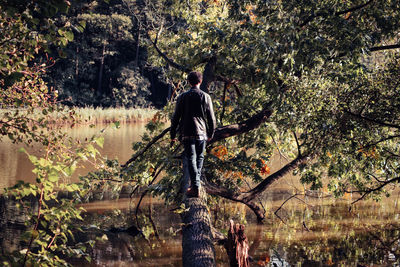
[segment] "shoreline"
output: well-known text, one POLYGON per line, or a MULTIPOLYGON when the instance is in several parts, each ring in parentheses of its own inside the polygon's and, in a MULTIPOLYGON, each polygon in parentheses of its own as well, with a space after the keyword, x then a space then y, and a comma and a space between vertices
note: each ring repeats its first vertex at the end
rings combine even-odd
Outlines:
MULTIPOLYGON (((121 124, 136 123, 142 123, 149 122, 159 110, 152 108, 108 108, 78 107, 65 107, 64 112, 58 112, 56 111, 47 115, 47 116, 52 117, 56 120, 60 117, 64 116, 66 112, 74 112, 74 113, 78 120, 77 124, 81 125, 102 124, 109 124, 117 122, 121 124)), ((3 113, 8 112, 14 112, 18 111, 21 115, 26 111, 23 109, 16 110, 14 109, 0 109, 0 119, 3 113)), ((43 115, 39 113, 39 109, 38 112, 38 117, 42 117, 43 115)), ((61 123, 54 123, 57 124, 63 124, 61 123)), ((36 114, 31 114, 34 116, 36 114)))

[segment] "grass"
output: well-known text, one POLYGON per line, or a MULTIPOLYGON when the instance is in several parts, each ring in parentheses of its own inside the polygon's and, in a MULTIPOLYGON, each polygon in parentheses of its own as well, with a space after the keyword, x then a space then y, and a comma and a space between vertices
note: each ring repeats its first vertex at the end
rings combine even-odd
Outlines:
MULTIPOLYGON (((147 122, 152 119, 157 111, 156 109, 144 108, 100 108, 86 107, 84 108, 72 108, 71 110, 75 111, 76 115, 80 118, 80 123, 87 124, 102 124, 111 123, 119 121, 121 123, 130 123, 147 122)), ((66 110, 58 114, 57 112, 48 115, 54 118, 54 119, 69 111, 66 110)), ((14 109, 9 110, 5 109, 0 109, 0 119, 5 112, 12 111, 17 111, 14 109)), ((38 119, 39 117, 43 116, 40 110, 35 111, 32 118, 36 118, 36 111, 38 119)), ((24 109, 19 109, 18 111, 21 116, 26 112, 24 109)))
POLYGON ((146 122, 153 118, 157 110, 153 109, 127 108, 96 108, 86 107, 84 108, 74 108, 77 115, 80 116, 83 121, 89 124, 93 124, 112 123, 118 121, 121 123, 127 123, 146 122))

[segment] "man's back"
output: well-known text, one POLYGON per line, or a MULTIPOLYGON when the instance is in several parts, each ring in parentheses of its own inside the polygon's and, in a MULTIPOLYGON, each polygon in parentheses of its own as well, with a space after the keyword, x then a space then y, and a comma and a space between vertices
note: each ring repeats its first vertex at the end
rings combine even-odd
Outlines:
POLYGON ((206 93, 197 88, 193 87, 188 91, 181 94, 178 98, 174 115, 171 124, 171 137, 175 138, 176 129, 179 129, 182 137, 187 138, 200 139, 205 140, 212 137, 215 127, 215 119, 210 96, 206 93))

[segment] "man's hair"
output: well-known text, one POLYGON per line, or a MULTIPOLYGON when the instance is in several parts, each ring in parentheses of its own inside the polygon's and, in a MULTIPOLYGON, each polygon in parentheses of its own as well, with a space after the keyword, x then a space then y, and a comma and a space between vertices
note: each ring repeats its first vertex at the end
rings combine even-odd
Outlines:
POLYGON ((188 76, 188 80, 189 82, 192 86, 202 82, 202 78, 203 78, 201 73, 196 71, 192 71, 194 72, 190 72, 188 76))

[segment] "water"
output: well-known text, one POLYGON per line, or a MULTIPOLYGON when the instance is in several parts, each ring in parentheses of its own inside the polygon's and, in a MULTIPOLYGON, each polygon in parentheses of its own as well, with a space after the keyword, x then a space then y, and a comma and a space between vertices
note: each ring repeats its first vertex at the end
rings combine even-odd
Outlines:
MULTIPOLYGON (((129 159, 132 154, 131 144, 135 141, 139 141, 141 135, 145 130, 145 123, 136 123, 134 124, 122 124, 120 129, 114 129, 110 126, 104 125, 98 125, 92 128, 88 126, 84 126, 66 129, 67 133, 72 137, 83 140, 92 136, 102 134, 105 139, 103 149, 100 149, 103 155, 109 158, 118 158, 121 163, 129 159), (105 132, 101 133, 102 129, 105 132)), ((34 176, 31 171, 33 167, 25 153, 19 152, 19 148, 23 146, 20 144, 14 144, 6 138, 4 138, 0 143, 0 188, 9 187, 13 185, 19 180, 30 182, 34 182, 34 176)), ((38 156, 40 155, 40 146, 36 144, 31 147, 25 148, 28 152, 38 156)), ((86 170, 78 170, 77 174, 82 174, 88 171, 86 170)))
MULTIPOLYGON (((301 192, 302 187, 296 177, 288 176, 275 183, 260 199, 266 211, 265 225, 257 225, 255 217, 252 212, 240 204, 222 201, 210 205, 212 220, 217 229, 224 233, 228 227, 229 218, 245 224, 250 247, 251 266, 394 266, 399 262, 400 252, 399 196, 398 192, 380 202, 366 201, 351 205, 354 196, 348 195, 343 199, 337 200, 330 198, 313 198, 302 195, 289 201, 275 214, 275 212, 293 192, 301 192)), ((139 215, 141 226, 151 234, 146 239, 141 235, 133 236, 124 232, 116 233, 109 231, 112 227, 125 227, 133 224, 135 207, 139 196, 132 199, 109 200, 90 203, 82 205, 87 211, 85 218, 86 235, 80 238, 89 238, 102 237, 91 251, 93 260, 90 264, 77 261, 71 261, 76 266, 181 266, 181 248, 180 219, 179 215, 171 211, 174 207, 165 206, 162 200, 146 197, 141 206, 143 211, 139 215), (154 222, 159 238, 156 237, 150 223, 150 217, 154 222), (97 224, 98 228, 90 227, 97 224)), ((31 181, 33 177, 30 173, 31 166, 25 154, 17 152, 19 147, 4 140, 0 145, 0 187, 10 186, 20 179, 31 181)), ((117 158, 122 162, 128 160, 132 153, 130 143, 139 139, 144 130, 144 124, 122 125, 120 130, 106 129, 103 153, 110 158, 117 158)), ((23 229, 18 225, 9 225, 1 230, 0 237, 1 249, 18 249, 17 241, 23 229)), ((98 126, 94 128, 79 128, 70 130, 70 135, 83 139, 99 132, 104 127, 98 126)), ((227 266, 228 260, 223 246, 216 246, 217 266, 227 266)), ((276 156, 270 163, 272 172, 287 161, 276 156)), ((39 153, 39 147, 28 148, 33 153, 39 153)))

